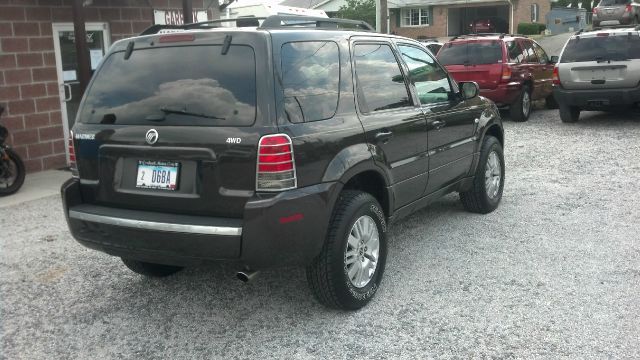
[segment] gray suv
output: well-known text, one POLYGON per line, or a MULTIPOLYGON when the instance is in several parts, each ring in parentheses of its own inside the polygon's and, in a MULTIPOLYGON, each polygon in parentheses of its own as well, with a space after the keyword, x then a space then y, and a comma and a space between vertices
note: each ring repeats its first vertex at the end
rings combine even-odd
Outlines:
POLYGON ((593 10, 593 27, 613 25, 636 25, 639 23, 640 15, 640 0, 602 0, 593 10))
POLYGON ((554 96, 559 105, 560 117, 563 122, 576 122, 582 110, 607 111, 616 108, 632 107, 640 105, 640 26, 633 28, 616 28, 577 33, 568 40, 564 47, 553 74, 554 96))

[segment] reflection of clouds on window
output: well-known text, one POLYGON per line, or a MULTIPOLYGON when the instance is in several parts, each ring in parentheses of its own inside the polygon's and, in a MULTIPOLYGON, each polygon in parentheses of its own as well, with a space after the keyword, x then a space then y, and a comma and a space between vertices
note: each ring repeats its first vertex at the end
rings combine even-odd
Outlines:
POLYGON ((335 113, 337 106, 339 90, 339 77, 340 67, 338 47, 334 42, 318 41, 316 42, 295 42, 283 44, 281 52, 282 82, 284 93, 284 112, 289 121, 296 123, 300 122, 321 120, 331 118, 335 113))
POLYGON ((356 44, 355 49, 356 75, 357 79, 358 101, 361 111, 365 112, 403 107, 411 105, 401 71, 393 53, 388 45, 369 44, 356 44))
POLYGON ((95 113, 102 114, 108 111, 116 114, 125 113, 130 117, 144 118, 152 114, 161 114, 161 108, 184 109, 190 112, 223 118, 234 123, 246 121, 246 119, 252 119, 254 112, 254 107, 241 102, 228 90, 220 86, 216 80, 210 79, 182 79, 160 85, 154 94, 141 100, 129 102, 120 106, 112 108, 97 108, 95 113))

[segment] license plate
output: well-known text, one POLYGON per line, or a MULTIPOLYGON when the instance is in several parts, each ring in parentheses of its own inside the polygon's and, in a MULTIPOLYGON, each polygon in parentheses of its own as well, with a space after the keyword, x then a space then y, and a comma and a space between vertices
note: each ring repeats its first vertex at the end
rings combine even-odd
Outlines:
POLYGON ((614 10, 612 9, 607 9, 606 12, 608 14, 613 14, 614 10))
POLYGON ((590 100, 586 103, 590 106, 595 107, 601 107, 608 106, 609 104, 609 100, 590 100))
POLYGON ((179 162, 154 161, 138 160, 138 166, 136 184, 137 188, 166 190, 175 191, 177 188, 179 169, 179 162))

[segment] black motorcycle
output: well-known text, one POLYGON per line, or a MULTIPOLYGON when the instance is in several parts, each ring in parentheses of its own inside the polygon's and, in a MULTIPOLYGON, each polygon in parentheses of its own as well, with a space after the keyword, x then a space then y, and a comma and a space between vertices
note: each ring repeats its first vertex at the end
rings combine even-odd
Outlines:
MULTIPOLYGON (((0 124, 0 196, 4 196, 12 194, 18 191, 23 184, 25 177, 25 166, 18 154, 7 145, 4 143, 9 134, 8 130, 0 124)), ((4 107, 0 106, 0 117, 4 111, 4 107)))

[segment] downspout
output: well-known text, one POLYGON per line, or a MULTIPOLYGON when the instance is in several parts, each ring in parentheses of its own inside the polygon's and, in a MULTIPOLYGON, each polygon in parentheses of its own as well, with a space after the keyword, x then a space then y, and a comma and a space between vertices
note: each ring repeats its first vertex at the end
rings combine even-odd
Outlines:
POLYGON ((514 23, 513 25, 514 19, 514 13, 515 9, 514 8, 514 3, 511 1, 513 0, 507 0, 510 6, 510 19, 509 32, 510 34, 514 34, 514 23))

